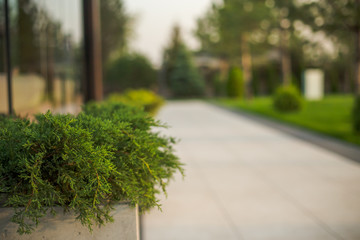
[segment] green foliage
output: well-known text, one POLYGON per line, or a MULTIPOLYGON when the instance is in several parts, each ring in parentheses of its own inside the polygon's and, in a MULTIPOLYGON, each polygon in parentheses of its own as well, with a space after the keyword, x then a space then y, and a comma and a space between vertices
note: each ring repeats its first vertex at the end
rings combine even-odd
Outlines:
POLYGON ((124 5, 123 0, 108 0, 104 1, 99 1, 100 6, 101 24, 101 39, 102 57, 102 61, 104 65, 111 59, 111 55, 115 53, 120 54, 125 51, 130 33, 130 27, 132 20, 131 16, 127 14, 124 5))
POLYGON ((360 97, 358 96, 356 96, 353 109, 353 127, 356 134, 360 134, 360 97))
MULTIPOLYGON (((262 30, 260 25, 264 21, 270 22, 271 20, 270 12, 264 1, 260 0, 254 0, 250 1, 244 0, 227 0, 217 6, 218 25, 217 29, 220 40, 218 46, 221 51, 231 58, 236 58, 242 51, 239 42, 244 35, 248 35, 253 32, 262 30)), ((247 43, 251 40, 247 40, 247 43)))
POLYGON ((306 13, 306 16, 302 16, 302 20, 316 31, 319 30, 327 31, 331 34, 336 34, 336 32, 347 32, 356 31, 360 24, 358 20, 359 14, 359 10, 360 6, 356 0, 340 1, 326 0, 321 1, 323 2, 310 1, 306 1, 300 5, 303 11, 302 12, 306 13), (320 25, 319 22, 314 20, 320 16, 323 20, 320 25))
POLYGON ((145 89, 141 89, 137 90, 127 90, 125 93, 121 94, 113 94, 108 97, 107 100, 113 102, 121 102, 130 105, 142 108, 143 109, 147 112, 154 116, 158 111, 160 108, 164 103, 164 99, 153 92, 145 89))
POLYGON ((252 88, 253 88, 252 92, 254 93, 254 96, 264 95, 268 95, 274 93, 277 88, 280 84, 280 82, 279 78, 280 72, 277 68, 279 65, 276 63, 272 62, 267 64, 263 66, 257 66, 253 68, 253 72, 252 74, 253 78, 251 84, 252 88))
POLYGON ((192 61, 191 56, 184 46, 181 46, 177 54, 174 67, 169 77, 169 86, 171 90, 175 97, 190 97, 203 96, 204 92, 205 85, 203 80, 199 74, 192 61))
POLYGON ((193 62, 191 53, 187 49, 185 45, 182 41, 180 37, 180 31, 179 27, 175 27, 173 31, 172 41, 170 47, 165 51, 164 58, 164 69, 166 81, 167 86, 171 93, 173 97, 194 97, 203 96, 205 89, 205 85, 204 81, 201 77, 193 62))
POLYGON ((302 99, 300 94, 298 90, 295 86, 291 85, 287 86, 282 86, 277 89, 273 100, 273 105, 275 109, 281 112, 290 112, 299 111, 302 107, 302 99))
MULTIPOLYGON (((232 62, 236 62, 243 53, 240 42, 245 41, 243 36, 249 36, 254 33, 267 35, 273 20, 272 9, 265 1, 257 0, 226 0, 213 3, 205 13, 197 21, 197 26, 194 34, 201 44, 201 51, 210 52, 208 53, 216 54, 221 57, 225 56, 232 62)), ((254 38, 247 38, 245 44, 257 44, 257 48, 253 48, 251 52, 265 53, 263 49, 258 49, 258 45, 266 43, 266 38, 262 37, 255 40, 254 38)))
POLYGON ((150 62, 146 57, 139 54, 127 54, 110 61, 106 68, 106 72, 104 82, 104 86, 106 93, 124 91, 131 88, 133 89, 146 88, 153 88, 157 83, 157 71, 153 67, 150 62))
MULTIPOLYGON (((274 72, 274 84, 270 84, 269 78, 258 78, 260 90, 268 89, 272 85, 277 85, 280 74, 290 82, 290 75, 295 75, 299 80, 306 66, 321 67, 325 72, 325 80, 327 91, 336 92, 351 92, 355 90, 360 93, 353 82, 360 82, 356 77, 360 75, 355 72, 355 65, 359 65, 356 61, 360 62, 360 52, 357 48, 357 41, 360 37, 360 5, 357 0, 287 1, 234 0, 226 0, 214 2, 197 21, 197 26, 194 34, 201 46, 199 52, 210 53, 214 56, 227 60, 229 64, 240 63, 244 64, 246 58, 243 53, 251 53, 252 71, 258 74, 258 69, 274 64, 281 67, 274 72), (329 42, 337 52, 329 51, 323 41, 329 42), (317 39, 316 35, 325 35, 323 40, 317 39), (304 28, 309 29, 309 34, 302 34, 304 28), (276 52, 280 53, 280 58, 274 56, 276 52), (247 45, 250 51, 243 50, 247 47, 240 48, 247 45)), ((242 66, 246 76, 250 73, 248 67, 242 66)), ((250 79, 245 79, 247 83, 252 84, 250 79)), ((256 83, 252 83, 254 88, 256 83)))
POLYGON ((229 71, 227 83, 227 93, 228 97, 235 98, 242 98, 244 94, 244 83, 242 71, 239 68, 235 67, 231 67, 229 71))
POLYGON ((215 74, 213 77, 213 82, 214 92, 215 96, 225 96, 226 94, 226 86, 225 81, 222 80, 220 74, 215 74))
POLYGON ((127 200, 133 207, 136 203, 145 210, 155 206, 159 206, 156 195, 161 190, 165 192, 165 188, 173 175, 177 171, 183 172, 181 164, 173 153, 172 145, 176 142, 173 138, 165 137, 156 132, 152 131, 153 127, 164 127, 161 123, 155 121, 149 115, 138 108, 130 107, 124 104, 107 102, 102 104, 91 103, 84 107, 84 111, 77 116, 69 115, 54 115, 50 112, 36 116, 36 120, 32 122, 26 119, 1 118, 0 126, 0 191, 6 195, 5 205, 14 207, 15 211, 12 221, 19 225, 18 233, 30 233, 38 223, 41 218, 49 211, 55 214, 53 210, 55 206, 63 207, 65 211, 74 211, 77 215, 77 219, 91 230, 94 223, 100 225, 113 220, 109 214, 113 203, 127 200))
POLYGON ((201 46, 201 51, 207 52, 210 53, 216 53, 217 47, 219 40, 219 33, 218 35, 219 29, 219 24, 218 7, 217 5, 213 3, 210 8, 206 11, 204 15, 198 18, 196 22, 197 27, 194 33, 195 36, 198 40, 201 46))
MULTIPOLYGON (((330 76, 334 75, 334 70, 343 75, 334 80, 338 82, 337 84, 332 84, 335 89, 340 85, 346 86, 350 90, 355 88, 352 86, 354 79, 358 86, 360 82, 360 78, 356 70, 355 66, 360 64, 359 37, 360 39, 360 3, 356 0, 339 1, 329 0, 324 0, 320 1, 305 1, 301 6, 302 12, 306 13, 301 16, 300 20, 302 21, 315 32, 327 33, 325 34, 331 41, 334 46, 338 51, 335 59, 331 59, 328 74, 330 76)), ((322 47, 323 42, 321 42, 315 47, 316 51, 322 47)), ((359 87, 355 91, 360 92, 359 87)), ((323 60, 326 62, 330 58, 323 60)))

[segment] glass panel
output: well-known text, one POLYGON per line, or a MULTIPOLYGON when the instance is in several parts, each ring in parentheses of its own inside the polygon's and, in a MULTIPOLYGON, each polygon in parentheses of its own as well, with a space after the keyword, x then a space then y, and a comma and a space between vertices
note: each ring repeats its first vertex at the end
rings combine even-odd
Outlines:
POLYGON ((4 4, 4 0, 0 0, 0 114, 7 114, 8 112, 8 104, 7 85, 7 81, 5 69, 5 17, 4 4))
POLYGON ((50 108, 54 109, 61 108, 68 105, 81 103, 81 89, 83 62, 82 31, 82 9, 81 0, 10 0, 12 16, 11 22, 13 50, 12 54, 13 68, 14 107, 16 113, 34 113, 40 111, 44 111, 50 108))

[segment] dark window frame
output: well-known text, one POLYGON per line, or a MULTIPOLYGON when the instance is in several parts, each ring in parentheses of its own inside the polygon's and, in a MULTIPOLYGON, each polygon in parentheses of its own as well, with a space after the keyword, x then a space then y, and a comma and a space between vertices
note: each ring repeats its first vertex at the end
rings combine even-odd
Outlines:
POLYGON ((12 76, 11 55, 11 51, 10 34, 10 30, 9 23, 10 25, 9 18, 9 7, 8 0, 4 0, 5 26, 5 70, 7 77, 7 84, 8 104, 8 112, 9 116, 14 114, 13 105, 13 100, 12 81, 12 76))

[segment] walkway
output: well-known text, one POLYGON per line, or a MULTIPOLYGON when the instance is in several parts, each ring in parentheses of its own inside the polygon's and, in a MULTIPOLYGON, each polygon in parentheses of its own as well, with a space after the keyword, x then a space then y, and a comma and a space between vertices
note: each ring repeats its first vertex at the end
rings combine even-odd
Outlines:
POLYGON ((144 217, 144 240, 230 240, 234 239, 245 240, 324 240, 336 239, 360 240, 360 165, 341 156, 254 122, 249 119, 198 101, 187 102, 174 102, 167 105, 158 116, 172 127, 165 133, 183 139, 177 146, 178 155, 186 165, 186 176, 183 181, 180 175, 168 187, 168 198, 161 201, 163 213, 155 209, 144 217))

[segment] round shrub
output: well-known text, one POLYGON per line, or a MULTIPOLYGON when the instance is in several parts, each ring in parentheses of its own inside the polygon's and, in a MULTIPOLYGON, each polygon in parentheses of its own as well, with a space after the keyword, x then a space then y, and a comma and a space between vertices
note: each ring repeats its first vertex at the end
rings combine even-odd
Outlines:
POLYGON ((277 89, 273 100, 273 104, 275 109, 281 112, 288 112, 299 111, 302 107, 302 99, 300 93, 296 87, 292 85, 288 86, 282 86, 277 89))
POLYGON ((153 92, 145 89, 141 89, 137 90, 128 90, 126 91, 122 94, 111 94, 107 99, 108 101, 113 102, 119 102, 133 106, 142 108, 153 116, 157 113, 160 108, 164 103, 164 99, 153 92))
POLYGON ((229 71, 227 83, 227 93, 228 97, 235 98, 242 98, 244 94, 244 83, 242 71, 239 68, 235 67, 231 67, 229 71))
POLYGON ((358 134, 360 134, 360 96, 357 96, 355 99, 353 111, 353 123, 354 131, 358 134))

